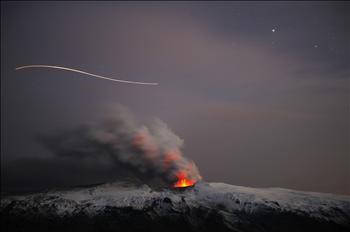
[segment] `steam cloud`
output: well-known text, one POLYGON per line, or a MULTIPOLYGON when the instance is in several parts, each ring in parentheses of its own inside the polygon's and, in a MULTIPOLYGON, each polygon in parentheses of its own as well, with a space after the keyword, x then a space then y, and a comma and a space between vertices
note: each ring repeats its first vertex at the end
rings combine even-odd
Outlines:
POLYGON ((171 131, 165 123, 156 118, 149 127, 138 125, 131 114, 126 109, 118 108, 118 112, 115 118, 106 120, 102 122, 84 125, 74 129, 63 131, 49 135, 39 137, 46 147, 58 156, 82 159, 87 157, 91 158, 108 157, 118 167, 122 166, 133 173, 138 178, 148 183, 157 184, 157 186, 171 186, 178 180, 179 176, 185 177, 195 182, 201 179, 198 169, 194 163, 182 155, 181 150, 184 141, 171 131))

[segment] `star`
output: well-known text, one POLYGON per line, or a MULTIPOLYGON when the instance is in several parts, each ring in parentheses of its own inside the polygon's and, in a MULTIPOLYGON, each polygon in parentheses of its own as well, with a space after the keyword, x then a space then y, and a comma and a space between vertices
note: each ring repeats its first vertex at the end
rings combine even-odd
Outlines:
POLYGON ((275 27, 274 29, 273 27, 271 31, 274 33, 276 31, 275 27))
POLYGON ((318 48, 320 46, 318 44, 314 44, 314 48, 318 48))

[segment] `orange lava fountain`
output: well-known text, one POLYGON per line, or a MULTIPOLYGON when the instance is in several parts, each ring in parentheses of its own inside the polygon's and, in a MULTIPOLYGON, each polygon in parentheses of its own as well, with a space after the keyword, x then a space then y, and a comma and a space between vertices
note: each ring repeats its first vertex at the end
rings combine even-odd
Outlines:
POLYGON ((177 175, 178 181, 172 186, 176 188, 181 188, 193 186, 196 182, 195 180, 189 179, 188 180, 187 176, 185 172, 179 172, 177 175))

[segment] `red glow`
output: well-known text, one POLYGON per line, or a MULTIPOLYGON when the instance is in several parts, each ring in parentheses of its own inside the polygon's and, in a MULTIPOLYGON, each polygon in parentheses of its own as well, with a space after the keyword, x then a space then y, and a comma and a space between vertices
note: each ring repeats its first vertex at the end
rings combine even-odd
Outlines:
POLYGON ((181 158, 181 155, 179 151, 175 150, 171 150, 171 151, 166 152, 164 156, 163 164, 164 170, 167 170, 172 164, 172 163, 181 158))
POLYGON ((173 186, 177 188, 182 188, 192 186, 196 183, 196 181, 192 179, 187 178, 187 174, 184 172, 179 172, 177 175, 178 180, 173 186))
POLYGON ((132 141, 132 145, 140 151, 142 151, 145 155, 145 157, 149 159, 153 159, 157 156, 158 150, 156 144, 152 141, 148 131, 141 130, 135 134, 132 141))

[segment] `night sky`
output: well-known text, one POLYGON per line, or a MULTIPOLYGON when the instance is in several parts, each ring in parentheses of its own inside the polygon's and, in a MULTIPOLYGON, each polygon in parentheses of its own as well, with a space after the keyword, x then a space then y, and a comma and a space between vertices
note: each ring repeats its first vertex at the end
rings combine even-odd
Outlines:
POLYGON ((3 191, 23 191, 53 187, 90 184, 121 178, 117 168, 103 162, 82 162, 56 157, 36 139, 41 134, 74 127, 80 124, 113 116, 118 105, 128 108, 141 121, 146 123, 154 117, 161 118, 184 142, 184 154, 196 163, 204 180, 253 187, 277 187, 344 194, 350 194, 349 81, 350 72, 349 3, 343 2, 171 2, 1 2, 1 181, 3 191), (113 78, 149 82, 159 82, 158 86, 131 85, 90 78, 74 73, 48 69, 14 70, 18 65, 47 64, 70 67, 113 78))

